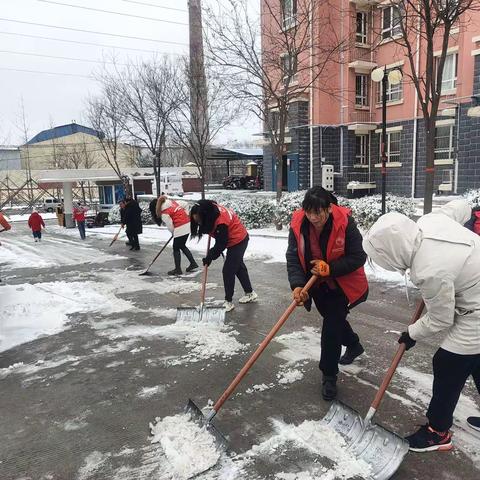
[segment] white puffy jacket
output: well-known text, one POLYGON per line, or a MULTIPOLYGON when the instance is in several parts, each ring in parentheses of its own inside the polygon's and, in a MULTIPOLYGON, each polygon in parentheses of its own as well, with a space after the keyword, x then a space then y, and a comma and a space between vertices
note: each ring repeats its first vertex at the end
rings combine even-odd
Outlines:
POLYGON ((451 201, 445 208, 419 218, 417 224, 402 214, 392 212, 381 217, 364 237, 363 245, 364 249, 374 262, 387 269, 404 273, 409 267, 411 281, 418 287, 425 302, 427 313, 407 329, 410 335, 415 341, 441 331, 446 331, 446 336, 442 345, 443 349, 459 354, 480 354, 480 237, 467 229, 460 224, 467 214, 467 209, 463 201, 453 206, 451 201))

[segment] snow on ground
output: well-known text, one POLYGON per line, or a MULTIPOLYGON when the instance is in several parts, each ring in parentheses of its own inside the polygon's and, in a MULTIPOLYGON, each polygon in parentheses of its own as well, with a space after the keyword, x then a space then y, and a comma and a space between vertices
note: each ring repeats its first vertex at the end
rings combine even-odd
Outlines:
POLYGON ((125 257, 114 254, 108 254, 78 240, 74 242, 70 240, 48 234, 43 235, 41 242, 35 243, 32 238, 27 235, 15 235, 11 234, 2 239, 2 244, 0 248, 0 264, 4 264, 1 269, 28 268, 42 268, 69 265, 75 265, 89 263, 102 263, 113 260, 118 260, 125 257))
MULTIPOLYGON (((15 222, 28 221, 29 217, 32 214, 28 213, 26 214, 16 214, 10 215, 7 217, 10 222, 15 222)), ((40 214, 44 220, 55 219, 57 218, 56 213, 52 212, 46 212, 44 213, 40 212, 40 214)))
MULTIPOLYGON (((476 404, 474 400, 467 396, 462 394, 457 405, 454 415, 454 424, 452 428, 454 445, 461 449, 472 461, 478 469, 480 466, 480 434, 469 427, 466 423, 466 419, 470 416, 479 416, 480 405, 476 404)), ((400 382, 407 397, 416 402, 417 406, 426 410, 429 404, 432 394, 433 375, 422 373, 407 367, 399 367, 397 373, 401 378, 400 382)))
POLYGON ((99 312, 106 314, 124 311, 133 308, 130 303, 120 299, 104 288, 101 294, 95 282, 50 282, 32 285, 28 284, 2 286, 0 290, 0 352, 32 340, 43 335, 52 335, 68 327, 68 315, 76 313, 99 312))
POLYGON ((151 443, 160 443, 174 479, 182 480, 191 478, 213 467, 218 461, 220 457, 220 452, 215 442, 214 436, 205 428, 194 422, 189 414, 180 414, 175 416, 158 419, 156 425, 150 424, 151 433, 153 437, 151 443))

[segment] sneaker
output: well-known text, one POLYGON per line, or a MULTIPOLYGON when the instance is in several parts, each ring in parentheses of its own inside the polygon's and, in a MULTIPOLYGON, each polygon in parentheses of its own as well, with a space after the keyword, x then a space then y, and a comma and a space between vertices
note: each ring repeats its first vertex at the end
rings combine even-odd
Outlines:
POLYGON ((239 299, 239 303, 243 303, 241 304, 253 302, 257 300, 258 296, 253 290, 252 292, 248 293, 247 293, 239 299))
POLYGON ((223 308, 224 306, 226 312, 230 312, 231 311, 235 308, 235 305, 231 302, 225 301, 223 305, 223 308))
POLYGON ((437 432, 427 424, 419 428, 419 430, 411 435, 406 437, 406 439, 409 443, 411 451, 417 452, 440 451, 447 451, 453 449, 452 440, 452 435, 449 431, 443 432, 437 432))
POLYGON ((339 363, 343 365, 348 365, 352 364, 355 359, 364 353, 364 349, 362 345, 358 343, 353 347, 347 347, 345 354, 340 358, 339 363))
POLYGON ((467 420, 468 425, 475 430, 480 431, 480 417, 472 417, 474 416, 470 417, 467 420))
POLYGON ((190 272, 195 270, 198 269, 198 264, 194 263, 192 263, 186 268, 186 272, 190 272))
POLYGON ((322 382, 322 395, 323 399, 327 401, 331 401, 335 399, 337 395, 337 388, 336 384, 337 380, 337 376, 328 376, 324 375, 322 382))
POLYGON ((38 241, 38 239, 36 238, 34 240, 36 244, 38 241))
POLYGON ((173 270, 167 272, 168 274, 169 275, 173 275, 171 276, 178 275, 182 275, 182 273, 183 273, 181 269, 173 269, 173 270))

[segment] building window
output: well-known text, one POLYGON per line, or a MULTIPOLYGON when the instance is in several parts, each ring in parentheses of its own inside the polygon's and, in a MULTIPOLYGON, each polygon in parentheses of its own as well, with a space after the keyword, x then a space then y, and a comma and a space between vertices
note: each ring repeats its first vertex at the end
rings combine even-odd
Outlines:
POLYGON ((369 165, 368 159, 369 143, 369 135, 356 135, 355 140, 356 138, 356 150, 355 165, 369 165))
POLYGON ((279 111, 271 111, 270 114, 270 123, 269 127, 273 133, 276 133, 280 131, 280 115, 279 111))
POLYGON ((281 63, 283 80, 285 84, 292 82, 296 80, 297 66, 297 55, 285 54, 281 56, 281 63))
POLYGON ((394 37, 402 33, 401 26, 401 14, 399 6, 390 6, 383 9, 382 12, 382 38, 385 39, 389 38, 394 37))
POLYGON ((356 12, 356 42, 364 45, 368 43, 368 12, 356 12))
POLYGON ((435 160, 453 160, 454 156, 455 130, 455 125, 448 125, 446 126, 442 126, 436 127, 435 136, 435 160))
POLYGON ((457 54, 453 53, 446 56, 443 71, 441 89, 442 93, 456 88, 457 74, 457 54))
POLYGON ((369 79, 368 75, 356 75, 355 106, 359 107, 369 106, 369 79))
MULTIPOLYGON (((391 82, 387 82, 387 87, 386 98, 387 102, 391 102, 398 101, 402 100, 403 96, 403 89, 402 82, 398 83, 400 84, 393 85, 389 83, 391 82)), ((382 87, 382 82, 379 82, 377 90, 377 103, 382 103, 382 94, 383 96, 382 87)), ((392 70, 387 70, 386 74, 388 77, 388 73, 392 70)))
POLYGON ((283 20, 283 27, 288 29, 296 25, 297 9, 297 0, 281 0, 281 4, 283 20))
MULTIPOLYGON (((400 149, 401 131, 387 133, 387 138, 385 147, 386 151, 387 163, 394 162, 400 162, 400 149)), ((381 160, 381 152, 382 144, 381 142, 382 138, 381 133, 379 138, 380 154, 380 162, 381 160)))

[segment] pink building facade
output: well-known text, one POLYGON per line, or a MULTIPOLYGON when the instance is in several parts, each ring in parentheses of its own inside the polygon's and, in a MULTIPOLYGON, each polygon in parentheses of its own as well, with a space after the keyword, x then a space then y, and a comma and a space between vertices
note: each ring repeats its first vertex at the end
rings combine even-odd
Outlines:
MULTIPOLYGON (((387 191, 399 195, 422 197, 424 188, 425 151, 425 137, 423 121, 414 85, 408 77, 410 72, 409 61, 395 39, 399 32, 395 20, 396 12, 390 3, 367 0, 333 0, 335 4, 332 20, 339 35, 347 40, 349 46, 340 62, 332 63, 327 73, 330 90, 338 93, 334 96, 325 93, 315 85, 307 98, 302 98, 290 105, 287 161, 284 170, 285 188, 291 191, 305 189, 314 184, 322 184, 322 175, 333 165, 334 177, 333 190, 339 194, 355 196, 380 192, 380 142, 382 115, 380 84, 372 81, 371 72, 378 67, 402 71, 403 81, 398 85, 389 85, 387 89, 387 191)), ((473 12, 468 20, 460 24, 450 36, 442 86, 442 99, 436 123, 435 187, 438 192, 448 194, 462 193, 471 188, 480 188, 480 106, 480 61, 480 12, 473 12)), ((265 187, 273 190, 275 185, 274 158, 267 144, 264 149, 264 165, 265 187)), ((425 62, 424 46, 420 40, 413 38, 414 44, 418 46, 415 63, 421 69, 425 62)), ((296 0, 283 0, 285 9, 295 15, 296 0)))

